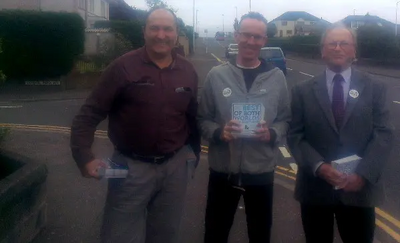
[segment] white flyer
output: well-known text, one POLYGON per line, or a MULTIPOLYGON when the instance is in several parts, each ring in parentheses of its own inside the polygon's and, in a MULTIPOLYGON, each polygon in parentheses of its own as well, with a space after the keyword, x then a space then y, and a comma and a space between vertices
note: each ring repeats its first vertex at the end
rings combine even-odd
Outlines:
POLYGON ((234 133, 239 137, 252 137, 255 135, 253 131, 257 129, 257 126, 264 118, 265 109, 263 103, 232 103, 232 120, 238 120, 242 125, 242 133, 234 133))

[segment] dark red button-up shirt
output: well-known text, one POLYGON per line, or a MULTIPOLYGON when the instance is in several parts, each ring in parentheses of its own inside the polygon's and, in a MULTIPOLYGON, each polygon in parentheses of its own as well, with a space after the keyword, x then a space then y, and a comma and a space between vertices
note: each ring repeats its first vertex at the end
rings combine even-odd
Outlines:
POLYGON ((71 130, 71 147, 74 159, 81 166, 95 158, 91 150, 94 137, 94 133, 98 124, 108 116, 109 120, 108 136, 117 149, 130 151, 136 154, 146 156, 158 156, 172 152, 189 143, 197 154, 200 150, 200 138, 196 124, 198 76, 192 64, 180 55, 173 54, 174 61, 169 67, 161 69, 150 60, 144 47, 128 53, 114 61, 103 73, 100 81, 79 111, 78 115, 74 118, 71 130))

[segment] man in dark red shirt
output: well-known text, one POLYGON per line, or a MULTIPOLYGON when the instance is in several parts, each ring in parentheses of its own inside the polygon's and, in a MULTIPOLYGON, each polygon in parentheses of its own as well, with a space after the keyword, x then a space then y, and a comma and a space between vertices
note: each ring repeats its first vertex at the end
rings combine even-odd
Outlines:
POLYGON ((150 242, 177 243, 178 231, 185 197, 188 175, 195 166, 188 165, 188 161, 198 161, 200 150, 200 138, 196 125, 198 77, 192 65, 186 59, 172 51, 178 38, 177 21, 174 13, 164 7, 150 10, 144 30, 145 46, 137 50, 130 52, 115 60, 104 72, 99 83, 88 98, 73 121, 71 132, 71 148, 73 156, 84 177, 99 178, 98 169, 105 164, 95 157, 91 150, 97 125, 108 116, 109 122, 108 135, 116 150, 111 158, 112 162, 129 168, 127 177, 123 179, 110 179, 102 229, 102 242, 134 243, 150 242))

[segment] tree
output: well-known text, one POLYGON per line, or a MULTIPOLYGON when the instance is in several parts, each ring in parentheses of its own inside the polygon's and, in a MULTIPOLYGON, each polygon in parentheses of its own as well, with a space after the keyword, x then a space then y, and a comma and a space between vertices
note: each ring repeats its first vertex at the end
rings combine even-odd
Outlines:
POLYGON ((173 8, 169 5, 168 5, 166 1, 160 0, 146 0, 146 4, 149 8, 160 7, 171 9, 172 11, 176 13, 177 11, 178 10, 173 8))
POLYGON ((238 31, 239 27, 239 23, 237 18, 235 18, 233 26, 235 31, 238 31))
MULTIPOLYGON (((1 69, 0 72, 0 84, 4 82, 6 78, 6 77, 3 73, 1 69)), ((0 38, 0 55, 2 52, 2 42, 0 38)))
POLYGON ((269 23, 267 29, 267 34, 268 38, 273 38, 277 33, 277 28, 275 24, 276 23, 269 23))

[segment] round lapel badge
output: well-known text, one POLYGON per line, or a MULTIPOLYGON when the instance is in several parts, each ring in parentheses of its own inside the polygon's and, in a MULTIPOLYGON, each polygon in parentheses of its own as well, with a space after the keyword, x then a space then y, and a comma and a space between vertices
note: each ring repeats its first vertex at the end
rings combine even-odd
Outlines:
POLYGON ((359 92, 356 90, 353 89, 349 91, 349 95, 353 98, 357 98, 359 96, 359 92))
POLYGON ((232 92, 233 91, 229 88, 225 88, 222 93, 224 97, 228 97, 231 96, 232 92))

